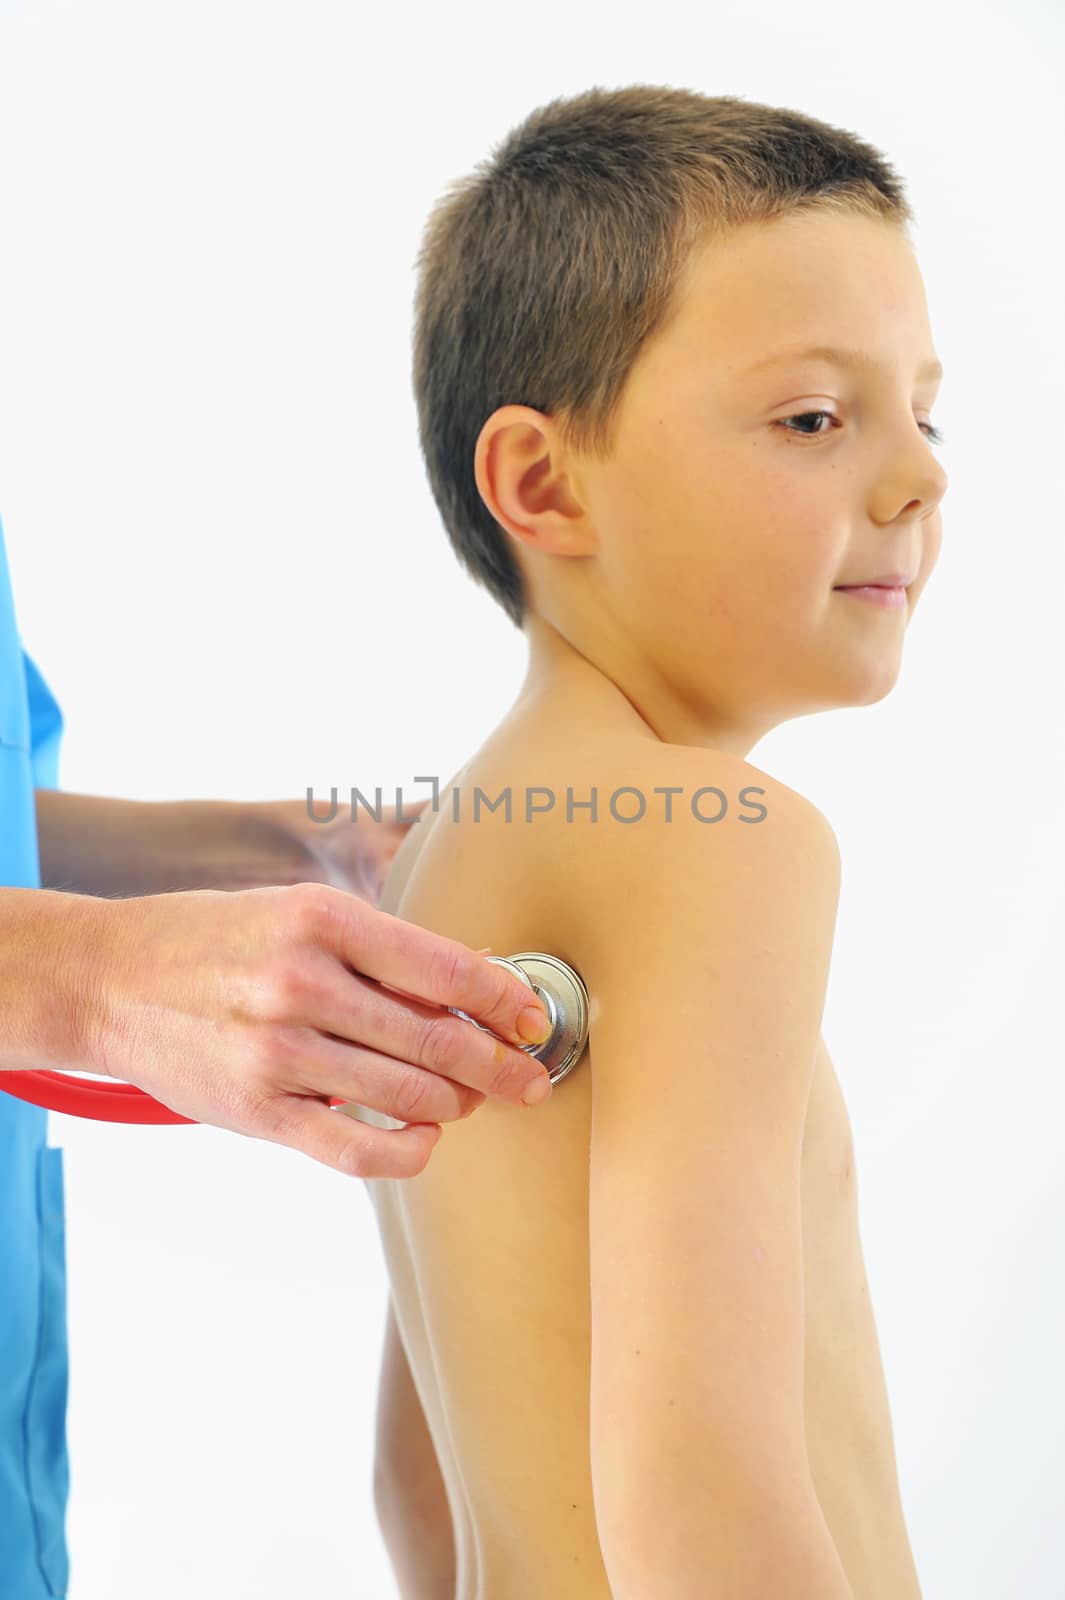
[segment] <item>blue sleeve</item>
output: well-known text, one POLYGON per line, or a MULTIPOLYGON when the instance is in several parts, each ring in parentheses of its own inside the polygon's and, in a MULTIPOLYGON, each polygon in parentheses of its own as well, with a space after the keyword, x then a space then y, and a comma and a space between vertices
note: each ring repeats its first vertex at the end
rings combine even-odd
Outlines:
POLYGON ((58 765, 64 720, 59 704, 32 658, 23 646, 22 651, 30 719, 32 762, 35 788, 59 789, 58 765))

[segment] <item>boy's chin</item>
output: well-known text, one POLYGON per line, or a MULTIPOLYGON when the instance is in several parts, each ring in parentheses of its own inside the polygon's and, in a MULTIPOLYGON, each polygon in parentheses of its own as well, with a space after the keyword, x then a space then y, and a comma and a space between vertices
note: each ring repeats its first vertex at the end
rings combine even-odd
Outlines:
POLYGON ((880 661, 872 665, 866 664, 864 672, 855 671, 847 676, 840 684, 841 694, 841 706, 866 706, 875 704, 884 699, 897 684, 901 663, 897 654, 892 658, 886 652, 880 661))

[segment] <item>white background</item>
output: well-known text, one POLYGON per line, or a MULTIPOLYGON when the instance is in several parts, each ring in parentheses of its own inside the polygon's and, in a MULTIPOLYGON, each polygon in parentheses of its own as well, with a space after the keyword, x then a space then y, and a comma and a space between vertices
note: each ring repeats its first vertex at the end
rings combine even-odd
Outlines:
MULTIPOLYGON (((362 8, 333 2, 0 3, 0 496, 23 635, 66 712, 63 788, 144 798, 300 796, 306 787, 393 785, 457 768, 509 704, 524 671, 524 640, 453 559, 424 478, 408 374, 413 260, 429 206, 537 104, 592 86, 655 81, 796 107, 858 132, 887 153, 909 185, 944 385, 936 411, 949 476, 943 554, 911 628, 899 686, 881 705, 802 720, 771 735, 751 756, 825 809, 842 843, 844 879, 825 1029, 856 1131, 864 1244, 890 1394, 905 1510, 926 1598, 1049 1600, 1065 1590, 1061 1112, 1065 903, 1061 816, 1062 656, 1061 24, 1049 5, 733 6, 362 8)), ((371 1207, 360 1185, 286 1149, 202 1127, 125 1129, 54 1116, 49 1137, 67 1150, 72 1600, 394 1595, 370 1500, 372 1429, 386 1281, 371 1207)))

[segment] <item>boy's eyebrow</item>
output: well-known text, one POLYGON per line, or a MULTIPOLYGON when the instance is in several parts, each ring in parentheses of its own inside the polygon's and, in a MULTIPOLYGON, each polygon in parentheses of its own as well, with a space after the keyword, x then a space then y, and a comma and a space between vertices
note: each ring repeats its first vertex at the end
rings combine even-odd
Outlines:
MULTIPOLYGON (((885 365, 865 351, 829 345, 817 345, 787 352, 773 354, 745 369, 743 376, 758 371, 769 366, 788 361, 819 359, 845 367, 867 370, 876 370, 885 365)), ((919 378, 943 378, 943 366, 937 359, 924 363, 917 374, 919 378)))

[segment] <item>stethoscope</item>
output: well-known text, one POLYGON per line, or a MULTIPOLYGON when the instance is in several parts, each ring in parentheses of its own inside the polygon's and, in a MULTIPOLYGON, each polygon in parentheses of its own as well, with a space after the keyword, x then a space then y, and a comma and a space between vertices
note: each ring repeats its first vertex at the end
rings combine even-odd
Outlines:
MULTIPOLYGON (((56 1071, 0 1071, 0 1089, 16 1097, 49 1110, 86 1118, 123 1123, 154 1124, 196 1124, 196 1119, 186 1118, 134 1085, 56 1071)), ((543 1063, 554 1086, 571 1071, 583 1055, 589 1031, 589 999, 585 984, 575 969, 548 953, 524 951, 507 958, 490 955, 485 959, 507 968, 541 998, 553 1031, 543 1043, 517 1046, 543 1063)), ((484 1031, 491 1031, 454 1006, 446 1009, 484 1031)), ((350 1105, 344 1098, 330 1098, 329 1107, 350 1105)))

